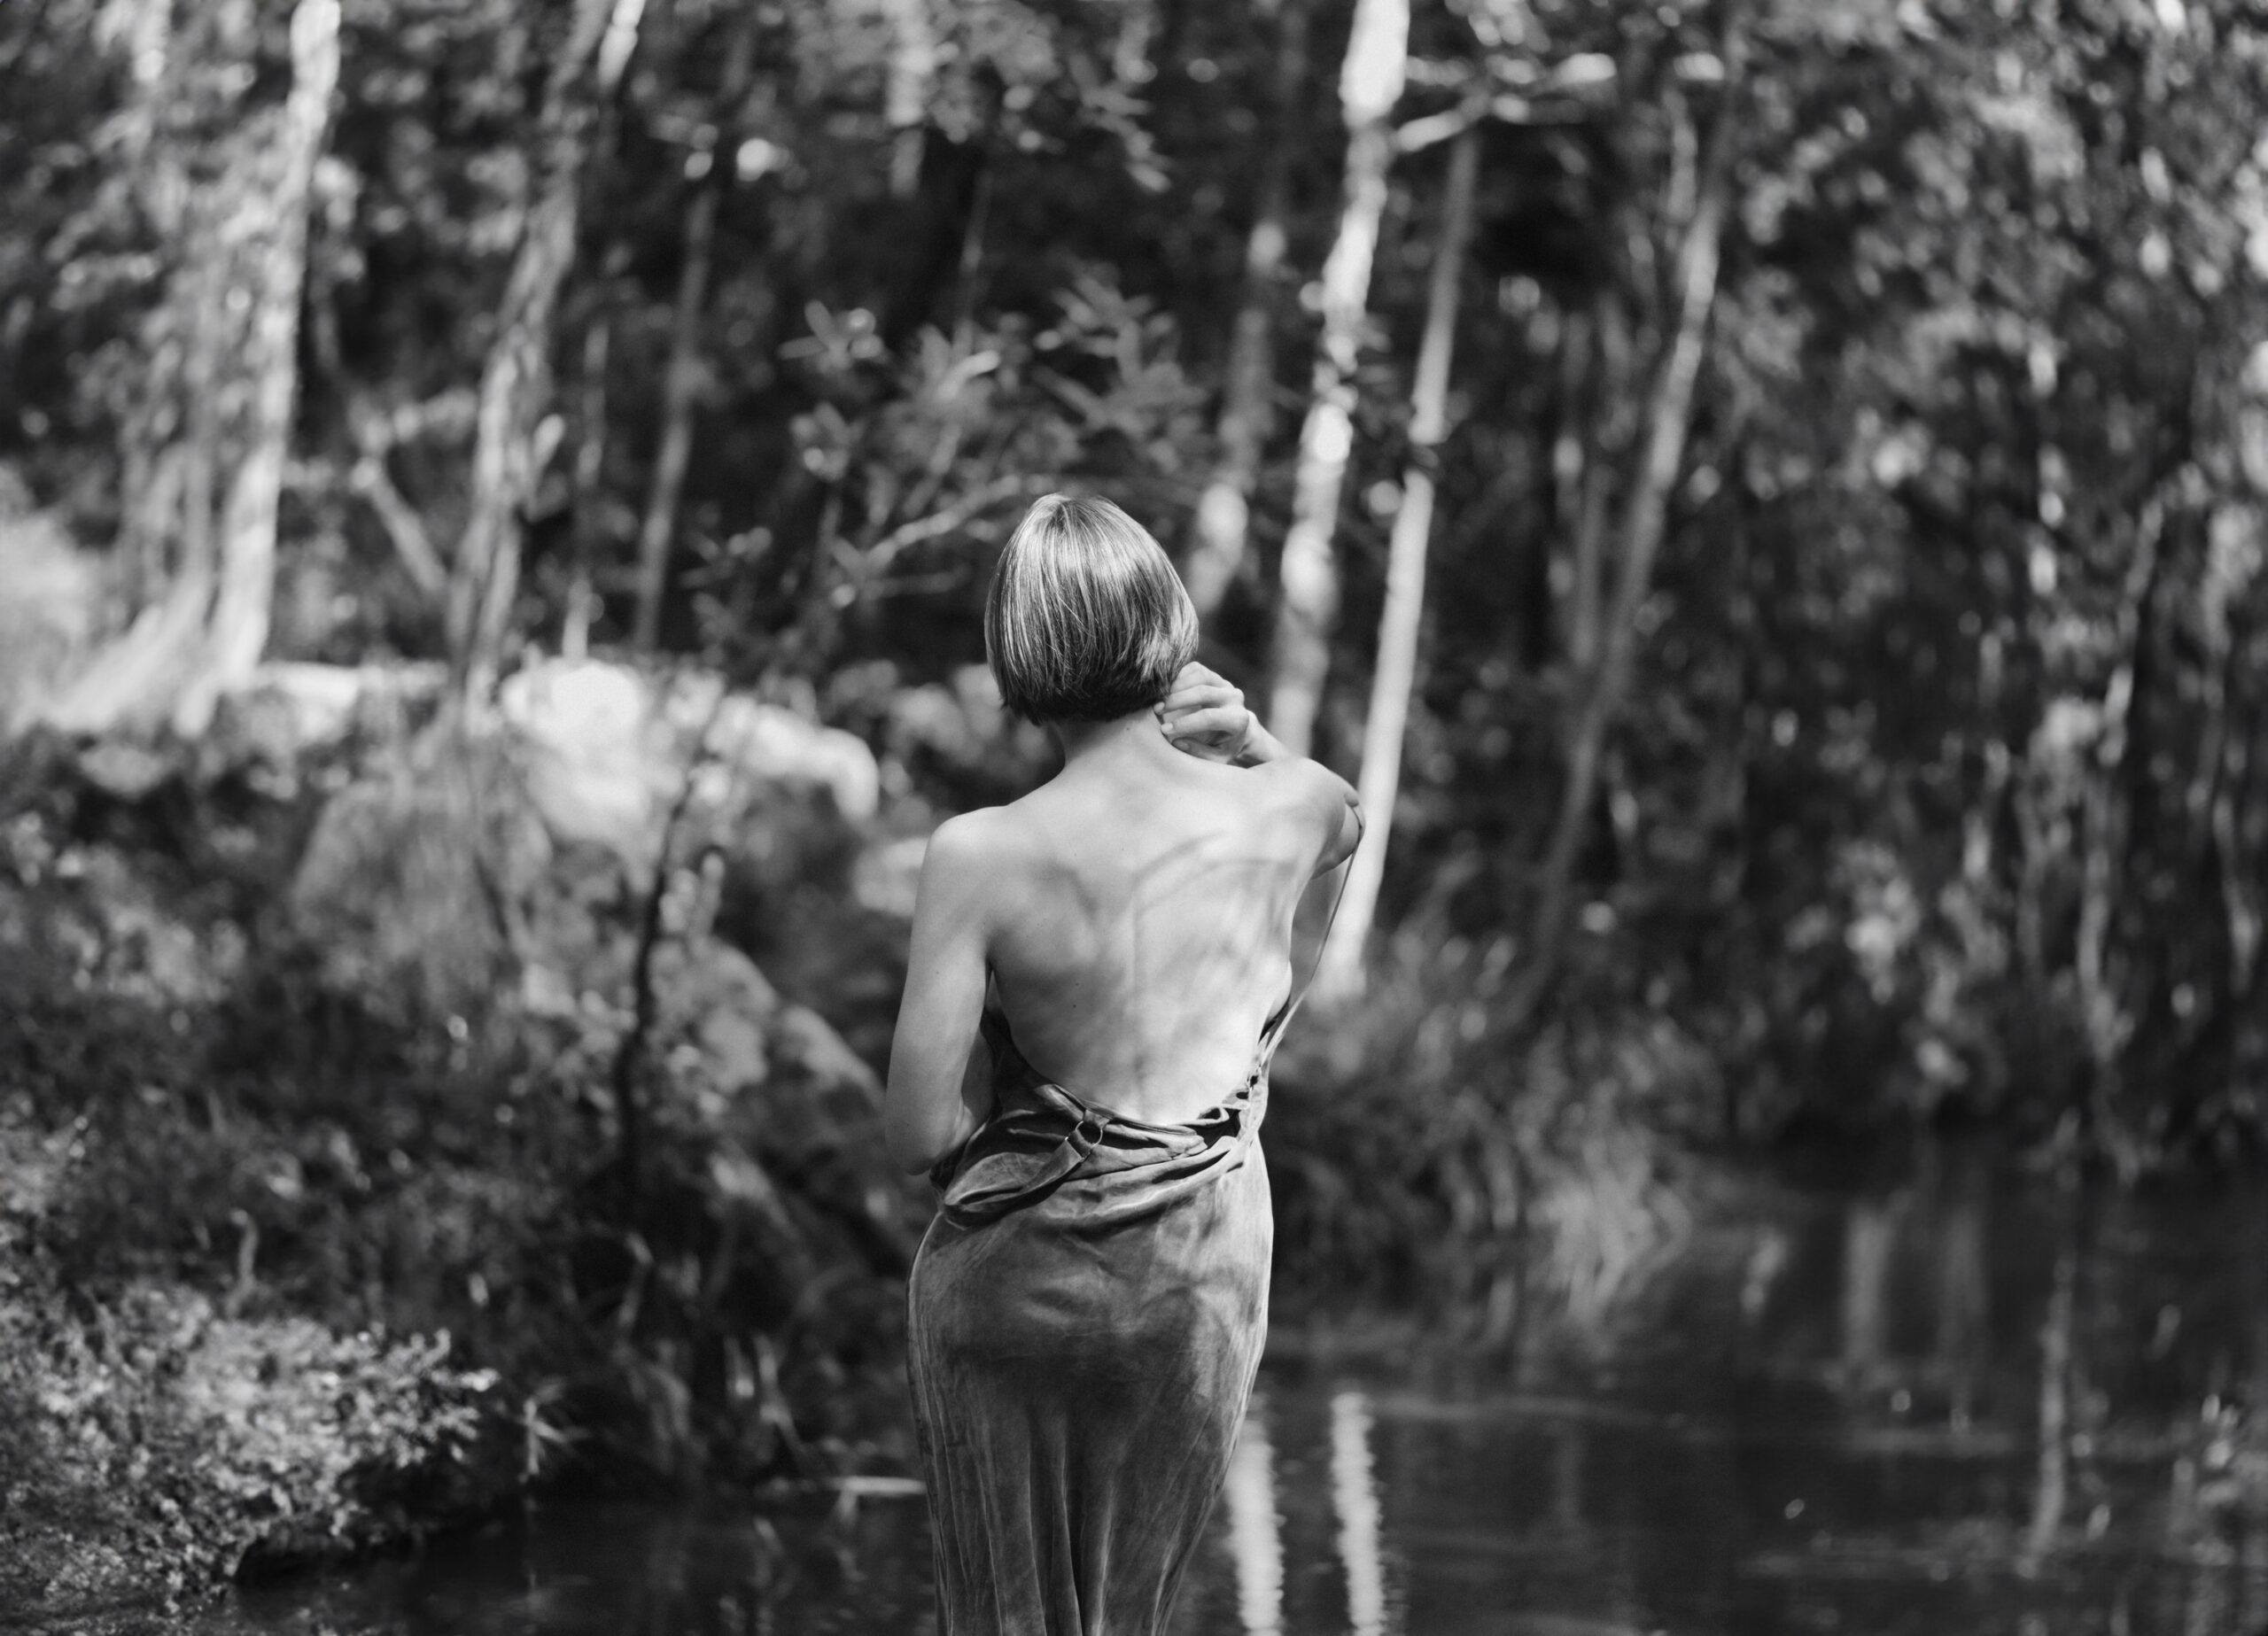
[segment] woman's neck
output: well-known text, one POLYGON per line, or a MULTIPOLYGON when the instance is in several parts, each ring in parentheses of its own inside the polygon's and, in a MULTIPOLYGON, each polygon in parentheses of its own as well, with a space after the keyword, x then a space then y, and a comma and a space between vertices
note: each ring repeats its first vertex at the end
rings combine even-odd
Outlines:
POLYGON ((1049 724, 1050 730, 1062 753, 1066 767, 1096 758, 1129 753, 1145 754, 1157 748, 1174 753, 1167 742, 1153 709, 1146 708, 1106 721, 1066 720, 1049 724))

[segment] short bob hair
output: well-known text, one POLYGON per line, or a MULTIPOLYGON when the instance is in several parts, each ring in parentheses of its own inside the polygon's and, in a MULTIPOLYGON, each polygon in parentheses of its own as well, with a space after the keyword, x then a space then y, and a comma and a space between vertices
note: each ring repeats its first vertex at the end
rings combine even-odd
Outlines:
POLYGON ((1163 549, 1146 530, 1108 500, 1053 493, 1037 500, 1007 540, 991 578, 983 615, 987 660, 1008 709, 1034 723, 1111 720, 1157 704, 1196 649, 1199 626, 1193 606, 1163 549))

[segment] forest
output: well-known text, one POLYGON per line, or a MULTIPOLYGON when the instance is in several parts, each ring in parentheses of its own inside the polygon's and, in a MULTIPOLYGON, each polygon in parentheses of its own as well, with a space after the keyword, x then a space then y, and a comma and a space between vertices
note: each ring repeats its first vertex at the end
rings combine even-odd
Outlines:
POLYGON ((1984 1133, 2040 1168, 2138 1186, 2258 1163, 2268 1109, 2268 11, 2233 0, 4 0, 0 65, 0 1604, 46 1609, 161 1583, 172 1595, 442 1528, 529 1487, 838 1486, 905 1470, 902 1279, 931 1206, 882 1155, 877 1100, 923 841, 945 815, 1014 796, 1051 771, 1045 739, 1005 715, 983 663, 980 599, 999 542, 1042 492, 1103 492, 1146 523, 1182 567, 1216 668, 1285 741, 1357 780, 1372 822, 1276 1079, 1278 1316, 1380 1304, 1478 1345, 1603 1326, 1682 1230, 1691 1159, 1984 1133))

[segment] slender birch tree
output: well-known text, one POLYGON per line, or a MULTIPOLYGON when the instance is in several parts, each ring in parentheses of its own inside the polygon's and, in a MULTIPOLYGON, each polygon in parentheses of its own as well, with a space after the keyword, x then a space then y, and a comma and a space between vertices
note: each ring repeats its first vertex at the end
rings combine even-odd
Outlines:
POLYGON ((1471 234, 1479 152, 1478 130, 1468 127, 1451 146, 1440 231, 1429 282, 1425 324, 1413 384, 1409 456, 1391 538, 1388 569, 1358 782, 1367 826, 1354 857, 1314 986, 1324 1001, 1351 997, 1363 987, 1363 953, 1374 916, 1393 821, 1423 616, 1427 552, 1435 500, 1434 460, 1448 430, 1448 398, 1464 262, 1471 234))
POLYGON ((535 186, 479 386, 469 513, 448 585, 447 624, 453 677, 465 700, 486 698, 499 673, 518 582, 524 516, 534 496, 548 451, 539 432, 551 398, 550 352, 558 297, 574 258, 583 174, 604 98, 614 90, 633 50, 645 0, 577 0, 567 39, 548 77, 538 121, 535 186))
POLYGON ((268 108, 245 107, 259 30, 252 0, 227 0, 188 16, 162 19, 151 37, 170 59, 147 80, 151 97, 189 99, 224 85, 223 105, 152 112, 159 128, 189 121, 216 130, 206 164, 184 164, 168 140, 145 145, 151 215, 180 251, 163 299, 150 322, 146 384, 127 431, 124 549, 144 567, 145 604, 121 636, 97 655, 46 712, 54 725, 80 733, 167 728, 189 737, 203 732, 221 695, 247 681, 267 646, 275 577, 278 514, 298 378, 298 345, 306 278, 307 221, 315 171, 330 124, 339 71, 339 0, 300 0, 291 15, 290 90, 268 108))
POLYGON ((2151 636, 2151 610, 2164 573, 2164 540, 2173 507, 2163 492, 2146 500, 2134 523, 2132 550, 2109 627, 2115 657, 2096 714, 2094 741, 2077 759, 2077 826, 2079 837, 2078 914, 2072 945, 2072 973, 2089 1060, 2087 1114, 2092 1139, 2131 1183, 2143 1161, 2141 1134, 2128 1128, 2122 1111, 2125 1053, 2136 1027, 2126 960, 2113 934, 2132 855, 2131 835, 2133 821, 2127 771, 2134 740, 2145 724, 2135 709, 2137 691, 2151 636))
POLYGON ((1301 95, 1309 70, 1309 0, 1277 0, 1278 32, 1273 91, 1273 127, 1262 160, 1252 226, 1247 237, 1242 286, 1225 368, 1216 435, 1219 454, 1195 513, 1196 539, 1185 562, 1184 578, 1200 618, 1212 616, 1242 567, 1247 547, 1250 501, 1274 417, 1272 401, 1276 376, 1275 310, 1288 244, 1289 182, 1301 95))
POLYGON ((1396 141, 1389 119, 1405 82, 1410 22, 1409 0, 1358 0, 1339 83, 1342 112, 1349 136, 1339 226, 1321 276, 1322 318, 1308 409, 1299 443, 1292 520, 1281 561, 1268 725, 1293 754, 1309 754, 1330 661, 1330 637, 1340 598, 1333 542, 1345 474, 1352 446, 1356 368, 1373 265, 1396 141))
POLYGON ((594 584, 593 564, 598 561, 604 541, 602 484, 606 460, 608 375, 612 329, 610 317, 602 313, 594 318, 585 334, 580 375, 579 434, 572 476, 574 516, 571 546, 573 558, 561 627, 561 655, 579 662, 587 657, 589 630, 603 605, 594 584))
MULTIPOLYGON (((885 95, 884 117, 892 133, 889 165, 890 192, 896 199, 911 199, 918 191, 931 100, 936 89, 941 47, 930 0, 886 0, 883 7, 891 32, 885 95)), ((744 21, 737 32, 745 36, 750 31, 744 21)))

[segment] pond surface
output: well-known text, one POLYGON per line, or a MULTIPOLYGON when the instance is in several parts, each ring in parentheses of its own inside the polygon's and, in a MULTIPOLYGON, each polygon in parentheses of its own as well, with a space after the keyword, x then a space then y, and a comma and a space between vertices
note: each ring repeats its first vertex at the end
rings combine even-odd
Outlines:
MULTIPOLYGON (((1519 1333, 1490 1355, 1406 1348, 1333 1353, 1290 1335, 1271 1354, 1224 1500, 1181 1601, 1176 1636, 1767 1636, 1821 1631, 1891 1636, 2250 1636, 2268 1631, 2268 1443, 2230 1405, 2261 1400, 2268 1367, 2268 1193, 2256 1187, 2077 1195, 1939 1154, 1889 1186, 1809 1188, 1751 1177, 1704 1179, 1691 1230, 1589 1345, 1519 1333)), ((647 1636, 934 1632, 922 1501, 877 1491, 783 1510, 566 1505, 352 1576, 242 1593, 209 1628, 214 1636, 647 1636)))

